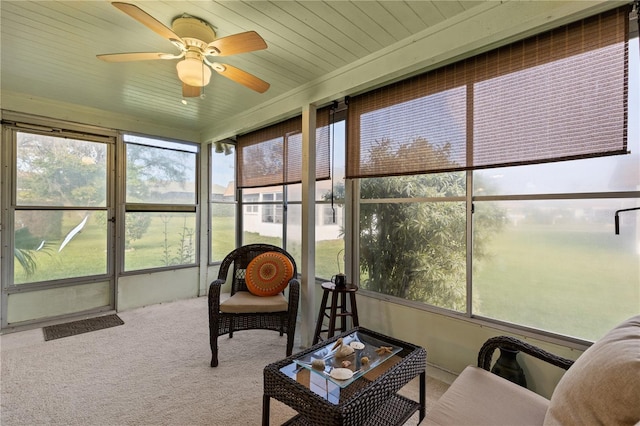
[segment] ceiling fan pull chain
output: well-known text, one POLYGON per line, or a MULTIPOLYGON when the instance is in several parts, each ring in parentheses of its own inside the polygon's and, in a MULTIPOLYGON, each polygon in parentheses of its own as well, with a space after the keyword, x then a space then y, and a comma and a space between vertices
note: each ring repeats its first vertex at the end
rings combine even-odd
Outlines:
POLYGON ((205 97, 205 91, 204 76, 205 71, 204 68, 208 66, 206 65, 203 60, 201 63, 202 67, 202 79, 203 77, 202 85, 200 91, 200 99, 204 99, 205 97))
POLYGON ((331 199, 332 219, 332 223, 336 224, 336 209, 334 203, 335 198, 334 187, 335 163, 335 115, 338 105, 338 101, 334 100, 332 105, 329 110, 329 121, 331 132, 327 132, 327 133, 332 145, 331 150, 332 154, 331 165, 331 199))

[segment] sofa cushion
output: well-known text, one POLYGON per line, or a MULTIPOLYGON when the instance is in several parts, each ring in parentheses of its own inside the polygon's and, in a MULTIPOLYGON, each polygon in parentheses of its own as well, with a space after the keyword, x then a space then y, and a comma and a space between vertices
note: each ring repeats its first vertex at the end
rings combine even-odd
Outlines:
POLYGON ((427 415, 424 424, 429 425, 485 425, 489 426, 504 425, 529 425, 542 424, 548 405, 548 400, 529 390, 485 370, 474 366, 467 366, 442 396, 434 407, 427 415))
POLYGON ((548 411, 544 421, 545 425, 588 425, 593 424, 614 425, 633 425, 640 422, 640 315, 631 318, 612 329, 583 353, 562 377, 552 395, 548 411))

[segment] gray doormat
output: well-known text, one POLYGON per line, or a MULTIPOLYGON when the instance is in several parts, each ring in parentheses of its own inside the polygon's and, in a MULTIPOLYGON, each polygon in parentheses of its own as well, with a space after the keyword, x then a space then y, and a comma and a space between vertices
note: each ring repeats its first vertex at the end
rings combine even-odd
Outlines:
POLYGON ((84 333, 116 326, 124 324, 124 321, 116 314, 109 315, 81 320, 71 322, 57 325, 49 326, 43 328, 44 336, 45 341, 71 336, 84 333))

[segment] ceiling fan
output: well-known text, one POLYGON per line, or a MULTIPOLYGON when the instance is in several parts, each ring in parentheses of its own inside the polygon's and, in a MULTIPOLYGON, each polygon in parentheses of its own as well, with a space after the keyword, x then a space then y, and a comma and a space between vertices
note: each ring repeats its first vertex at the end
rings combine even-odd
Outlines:
POLYGON ((210 82, 212 68, 221 75, 260 93, 264 93, 270 86, 268 83, 249 73, 233 66, 210 61, 210 57, 231 55, 265 49, 267 48, 265 41, 254 30, 216 39, 216 33, 208 23, 200 19, 185 14, 173 20, 171 29, 166 26, 133 4, 115 2, 111 4, 169 41, 180 50, 179 54, 146 52, 132 53, 101 54, 96 57, 107 62, 119 62, 153 60, 165 60, 182 59, 176 65, 178 77, 182 82, 182 91, 183 97, 195 97, 200 96, 202 88, 210 82))

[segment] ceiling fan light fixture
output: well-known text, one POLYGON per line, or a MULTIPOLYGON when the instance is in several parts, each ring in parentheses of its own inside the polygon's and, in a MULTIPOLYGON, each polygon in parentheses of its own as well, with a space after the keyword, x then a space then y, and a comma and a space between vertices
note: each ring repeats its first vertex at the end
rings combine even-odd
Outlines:
POLYGON ((190 86, 197 87, 202 87, 208 85, 212 74, 211 69, 200 60, 195 58, 185 58, 185 59, 177 63, 176 67, 179 79, 184 83, 190 86))

